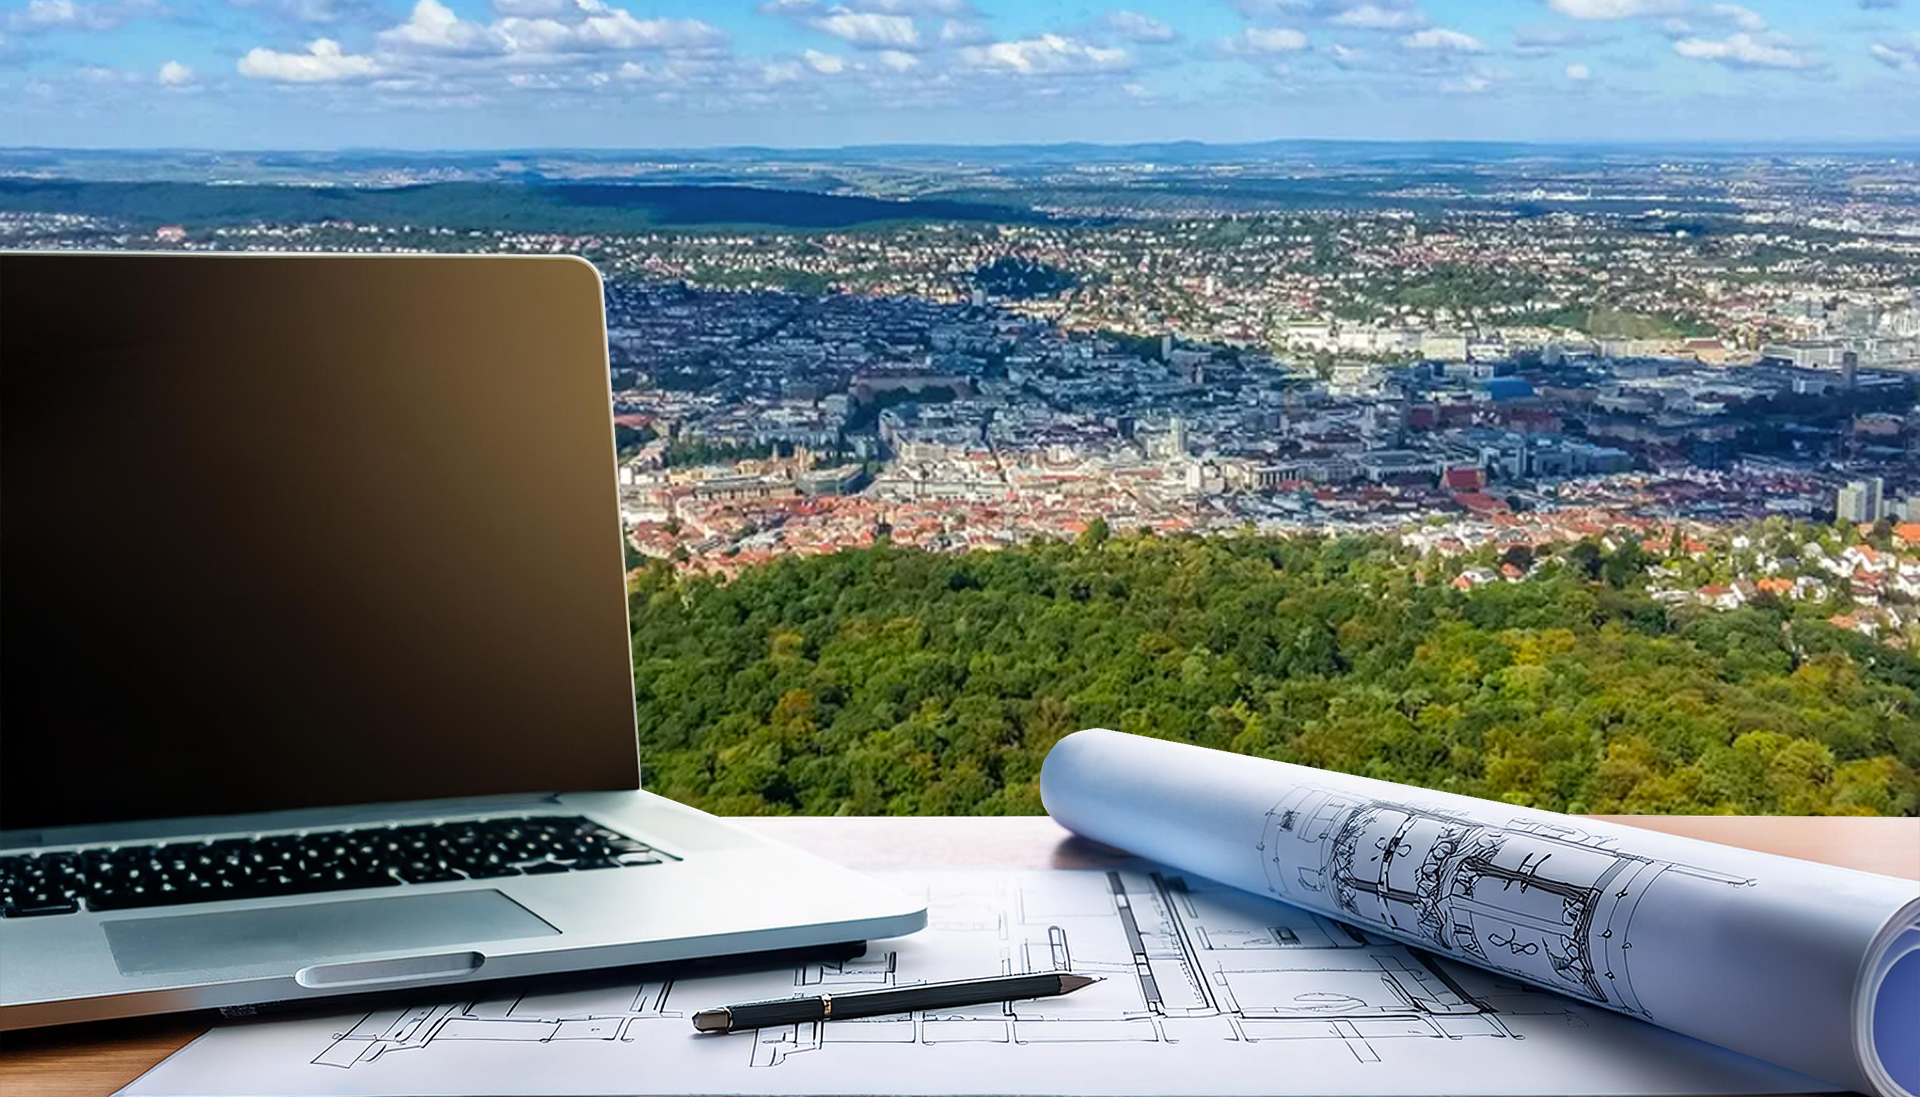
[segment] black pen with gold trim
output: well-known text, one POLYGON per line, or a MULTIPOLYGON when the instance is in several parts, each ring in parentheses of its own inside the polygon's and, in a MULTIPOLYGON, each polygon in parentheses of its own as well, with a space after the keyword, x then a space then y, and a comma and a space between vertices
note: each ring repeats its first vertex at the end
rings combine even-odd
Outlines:
POLYGON ((1053 972, 924 984, 835 995, 827 994, 741 1004, 698 1011, 693 1018, 694 1027, 701 1032, 723 1033, 795 1023, 874 1016, 1063 995, 1099 981, 1099 977, 1053 972))

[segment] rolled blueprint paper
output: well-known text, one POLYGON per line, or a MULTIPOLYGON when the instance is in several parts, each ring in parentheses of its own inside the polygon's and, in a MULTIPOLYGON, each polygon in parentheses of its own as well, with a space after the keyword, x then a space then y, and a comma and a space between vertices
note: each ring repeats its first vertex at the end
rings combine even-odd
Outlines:
POLYGON ((1201 876, 1284 901, 1449 958, 1512 976, 1847 1088, 1889 1097, 1920 1097, 1920 883, 1483 800, 1094 728, 1067 736, 1046 757, 1041 778, 1042 799, 1051 817, 1080 835, 1201 876))

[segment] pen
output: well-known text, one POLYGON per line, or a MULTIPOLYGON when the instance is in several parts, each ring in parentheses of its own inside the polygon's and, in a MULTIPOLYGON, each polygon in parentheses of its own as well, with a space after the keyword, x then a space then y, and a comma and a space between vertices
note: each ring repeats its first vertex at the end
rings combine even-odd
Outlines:
POLYGON ((879 990, 755 1002, 701 1010, 693 1016, 694 1027, 701 1032, 722 1033, 792 1023, 875 1016, 925 1009, 965 1006, 1067 994, 1101 980, 1097 977, 1061 972, 1052 972, 925 984, 879 990))

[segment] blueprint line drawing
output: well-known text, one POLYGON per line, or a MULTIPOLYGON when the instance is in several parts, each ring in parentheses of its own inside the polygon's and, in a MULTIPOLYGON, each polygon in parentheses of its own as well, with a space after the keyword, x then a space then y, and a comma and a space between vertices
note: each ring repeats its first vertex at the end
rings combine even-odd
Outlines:
POLYGON ((876 875, 928 898, 930 926, 906 937, 870 942, 863 953, 739 966, 614 971, 539 984, 537 993, 476 986, 441 1000, 339 1015, 294 1016, 218 1027, 129 1086, 120 1097, 357 1097, 569 1094, 578 1097, 718 1093, 749 1097, 937 1097, 956 1094, 1046 1097, 1072 1091, 1096 1097, 1296 1097, 1335 1091, 1413 1097, 1440 1089, 1468 1097, 1516 1097, 1553 1091, 1579 1097, 1809 1093, 1819 1083, 1426 949, 1395 941, 1363 924, 1145 861, 1105 870, 894 870, 876 875), (691 1015, 726 1003, 1065 969, 1102 979, 1070 995, 762 1028, 728 1035, 696 1034, 691 1015))
POLYGON ((1755 880, 1619 851, 1611 837, 1590 834, 1575 826, 1519 817, 1497 826, 1445 808, 1361 796, 1325 787, 1296 786, 1267 813, 1257 845, 1272 895, 1284 901, 1336 908, 1357 925, 1417 938, 1428 947, 1633 1015, 1654 1019, 1634 991, 1632 976, 1634 910, 1653 882, 1671 872, 1737 889, 1754 887, 1755 880))
MULTIPOLYGON (((1027 883, 996 876, 930 889, 930 933, 974 944, 1006 974, 1070 970, 1107 979, 1072 996, 766 1028, 742 1043, 751 1068, 777 1068, 797 1055, 830 1055, 854 1045, 1039 1044, 1319 1041, 1344 1046, 1359 1063, 1379 1063, 1394 1040, 1516 1039, 1491 997, 1472 994, 1433 957, 1328 918, 1178 875, 1132 871, 1049 873, 1027 883)), ((667 980, 565 994, 507 997, 371 1012, 356 1017, 310 1060, 315 1065, 354 1070, 398 1055, 475 1041, 552 1044, 570 1041, 633 1041, 638 1025, 687 1025, 690 1014, 723 999, 712 988, 667 980)), ((785 974, 791 995, 875 989, 932 981, 945 973, 903 971, 899 951, 881 947, 852 960, 799 963, 785 974)), ((1508 1012, 1578 1020, 1550 996, 1507 987, 1508 1012)))
POLYGON ((435 1042, 480 1041, 550 1043, 555 1041, 631 1039, 628 1028, 647 1019, 682 1017, 664 1006, 673 981, 664 980, 605 992, 597 990, 583 994, 524 995, 367 1012, 358 1016, 310 1061, 315 1065, 346 1069, 397 1052, 427 1047, 435 1042))

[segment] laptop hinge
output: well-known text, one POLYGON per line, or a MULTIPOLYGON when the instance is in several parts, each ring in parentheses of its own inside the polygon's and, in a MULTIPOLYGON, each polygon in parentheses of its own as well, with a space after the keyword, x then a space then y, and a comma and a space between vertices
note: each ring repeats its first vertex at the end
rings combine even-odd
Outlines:
POLYGON ((276 830, 384 825, 396 821, 538 809, 556 803, 560 793, 548 792, 296 809, 275 812, 112 822, 33 830, 0 831, 0 850, 117 842, 163 840, 201 835, 240 834, 276 830))

